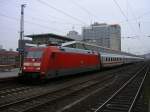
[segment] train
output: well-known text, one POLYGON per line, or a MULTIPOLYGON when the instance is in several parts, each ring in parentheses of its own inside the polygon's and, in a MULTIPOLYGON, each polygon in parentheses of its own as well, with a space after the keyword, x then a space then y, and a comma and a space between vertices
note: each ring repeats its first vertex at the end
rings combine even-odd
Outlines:
POLYGON ((42 46, 31 47, 26 50, 26 54, 23 61, 23 65, 19 74, 20 79, 38 79, 43 80, 69 75, 74 75, 80 73, 92 71, 100 70, 104 68, 113 67, 125 64, 138 62, 144 60, 144 58, 136 55, 131 54, 124 52, 114 50, 100 46, 94 45, 92 44, 79 41, 70 41, 72 42, 68 42, 61 44, 63 45, 52 45, 46 46, 40 47, 42 46))

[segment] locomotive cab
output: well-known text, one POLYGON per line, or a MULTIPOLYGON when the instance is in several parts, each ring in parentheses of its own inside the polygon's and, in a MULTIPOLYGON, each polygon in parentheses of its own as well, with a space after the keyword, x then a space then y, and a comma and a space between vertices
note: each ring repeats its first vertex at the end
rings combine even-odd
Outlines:
POLYGON ((32 48, 28 49, 26 54, 24 58, 22 70, 22 77, 25 78, 30 78, 28 79, 32 78, 35 79, 35 78, 39 79, 40 78, 40 74, 41 64, 43 52, 43 48, 32 48))

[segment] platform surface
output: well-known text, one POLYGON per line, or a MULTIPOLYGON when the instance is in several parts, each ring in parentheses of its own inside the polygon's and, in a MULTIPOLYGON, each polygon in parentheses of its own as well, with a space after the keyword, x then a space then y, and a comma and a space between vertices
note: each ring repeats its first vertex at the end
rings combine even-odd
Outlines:
POLYGON ((17 69, 13 69, 10 71, 2 71, 4 72, 0 71, 0 78, 4 78, 15 77, 18 75, 19 69, 20 68, 15 68, 17 69))

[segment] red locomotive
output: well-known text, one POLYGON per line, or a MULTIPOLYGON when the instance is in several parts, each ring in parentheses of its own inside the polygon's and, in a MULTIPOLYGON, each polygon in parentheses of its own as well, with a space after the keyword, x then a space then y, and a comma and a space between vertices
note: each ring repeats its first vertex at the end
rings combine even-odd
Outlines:
POLYGON ((61 46, 57 46, 37 47, 32 47, 27 50, 27 54, 24 59, 23 66, 22 70, 19 76, 23 78, 36 79, 46 79, 53 78, 61 76, 75 74, 90 71, 98 70, 102 68, 103 67, 110 67, 127 63, 130 63, 139 61, 143 60, 143 58, 133 55, 116 51, 115 51, 98 46, 87 44, 86 43, 73 41, 74 42, 69 42, 64 44, 61 46))

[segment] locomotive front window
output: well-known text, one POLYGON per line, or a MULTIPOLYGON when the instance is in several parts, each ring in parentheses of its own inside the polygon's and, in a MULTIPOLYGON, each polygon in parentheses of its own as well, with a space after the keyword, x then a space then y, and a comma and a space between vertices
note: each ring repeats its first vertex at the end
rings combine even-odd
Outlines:
POLYGON ((43 53, 43 51, 29 51, 27 54, 27 58, 41 58, 41 57, 43 53))

